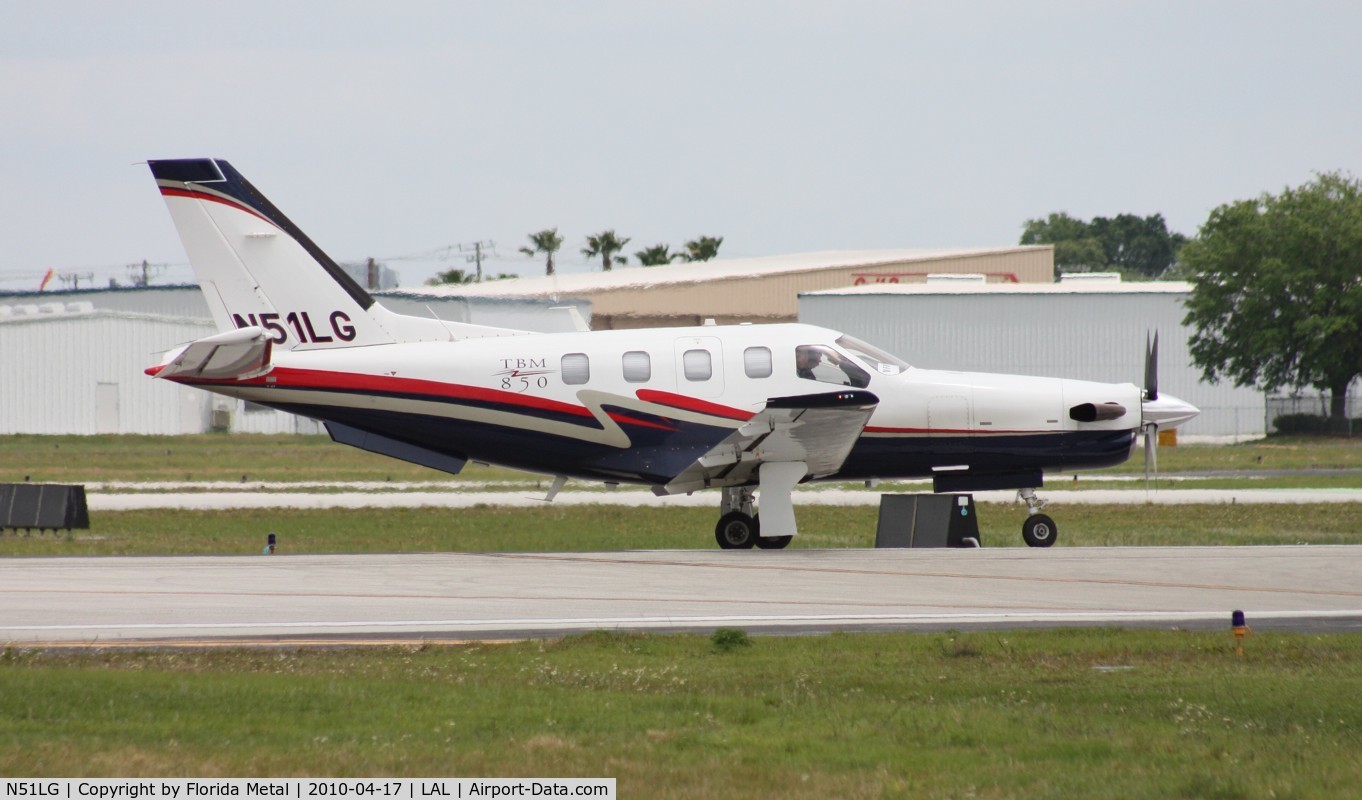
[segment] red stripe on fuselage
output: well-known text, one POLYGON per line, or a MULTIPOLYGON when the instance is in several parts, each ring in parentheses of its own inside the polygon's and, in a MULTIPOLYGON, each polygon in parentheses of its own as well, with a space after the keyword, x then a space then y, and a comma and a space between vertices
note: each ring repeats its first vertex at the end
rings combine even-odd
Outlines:
POLYGON ((703 414, 744 421, 751 419, 755 413, 660 390, 639 389, 635 395, 641 400, 703 414))

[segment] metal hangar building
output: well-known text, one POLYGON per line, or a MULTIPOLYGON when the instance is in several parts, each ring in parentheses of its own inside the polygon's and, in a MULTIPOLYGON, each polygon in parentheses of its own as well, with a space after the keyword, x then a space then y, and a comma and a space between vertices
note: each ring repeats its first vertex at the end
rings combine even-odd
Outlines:
POLYGON ((957 278, 912 285, 872 285, 803 293, 799 297, 799 321, 842 330, 885 349, 923 368, 1048 376, 1140 385, 1143 381, 1146 333, 1159 332, 1159 389, 1198 406, 1202 414, 1180 428, 1181 435, 1233 440, 1261 437, 1265 431, 1265 394, 1255 389, 1203 382, 1200 369, 1192 364, 1188 343, 1192 331, 1181 324, 1192 285, 1184 282, 1121 282, 1117 275, 1079 274, 1046 284, 998 284, 957 278))
POLYGON ((718 324, 788 322, 798 319, 798 293, 863 285, 924 283, 930 273, 982 274, 989 283, 1006 284, 1050 283, 1054 280, 1053 245, 963 249, 839 251, 670 264, 656 267, 623 267, 612 270, 502 280, 471 284, 403 290, 403 298, 503 298, 576 299, 589 302, 593 330, 696 325, 713 318, 718 324))

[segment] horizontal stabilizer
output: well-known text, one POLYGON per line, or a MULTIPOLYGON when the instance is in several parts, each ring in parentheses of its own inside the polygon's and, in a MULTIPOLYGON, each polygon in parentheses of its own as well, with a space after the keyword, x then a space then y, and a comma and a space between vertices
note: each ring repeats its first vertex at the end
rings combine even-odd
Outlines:
POLYGON ((222 380, 231 379, 243 380, 264 375, 271 370, 272 340, 264 329, 257 326, 237 329, 195 341, 172 353, 161 366, 148 369, 147 373, 160 378, 173 379, 222 380))

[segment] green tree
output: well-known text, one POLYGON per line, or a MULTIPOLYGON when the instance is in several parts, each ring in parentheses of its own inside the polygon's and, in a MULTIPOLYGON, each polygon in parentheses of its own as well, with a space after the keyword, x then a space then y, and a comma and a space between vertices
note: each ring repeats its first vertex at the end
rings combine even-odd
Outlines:
POLYGON ((723 241, 723 237, 702 236, 684 243, 685 252, 678 255, 680 259, 688 262, 707 261, 715 258, 723 241))
POLYGON ((630 237, 621 239, 616 236, 615 232, 612 228, 595 235, 590 235, 586 237, 587 246, 581 250, 582 254, 588 258, 601 257, 603 271, 611 271, 613 264, 624 265, 628 262, 626 256, 619 256, 613 255, 622 250, 631 241, 630 237))
POLYGON ((1208 381, 1230 378, 1239 386, 1255 386, 1265 391, 1308 386, 1331 392, 1331 417, 1344 417, 1349 386, 1362 370, 1362 187, 1356 179, 1336 172, 1318 175, 1315 180, 1300 187, 1220 206, 1213 211, 1196 238, 1184 247, 1180 258, 1194 286, 1184 323, 1195 329, 1189 343, 1192 357, 1208 381))
POLYGON ((1107 263, 1104 249, 1100 240, 1093 235, 1087 222, 1074 218, 1063 212, 1053 212, 1044 219, 1027 219, 1019 243, 1025 245, 1052 244, 1055 248, 1054 262, 1056 278, 1063 272, 1079 272, 1100 271, 1107 263))
MULTIPOLYGON (((433 286, 454 284, 459 285, 477 283, 476 273, 456 268, 440 272, 425 282, 426 285, 433 286)), ((494 276, 485 276, 484 281, 509 279, 517 276, 504 273, 500 273, 494 276)))
POLYGON ((426 281, 426 285, 437 286, 435 285, 458 284, 470 284, 476 282, 476 275, 461 269, 456 268, 439 272, 434 276, 426 281))
POLYGON ((1131 214, 1120 214, 1113 218, 1095 217, 1089 225, 1089 230, 1102 244, 1107 264, 1120 269, 1124 272, 1153 279, 1162 276, 1175 262, 1181 248, 1188 239, 1183 235, 1169 232, 1161 213, 1142 218, 1131 214))
POLYGON ((665 244, 658 244, 634 253, 641 266, 657 266, 667 264, 681 256, 670 253, 670 246, 665 244))
POLYGON ((558 234, 557 228, 552 228, 527 235, 533 247, 521 247, 519 252, 532 257, 540 253, 546 253, 546 275, 551 276, 555 274, 554 253, 560 249, 564 238, 558 234))
POLYGON ((1030 219, 1026 221, 1020 241, 1023 245, 1054 244, 1056 273, 1095 271, 1106 269, 1118 269, 1128 275, 1149 278, 1159 278, 1176 263, 1179 251, 1188 239, 1183 235, 1169 232, 1161 213, 1142 218, 1131 214, 1120 214, 1113 218, 1096 217, 1090 223, 1070 216, 1063 212, 1056 212, 1043 219, 1030 219))

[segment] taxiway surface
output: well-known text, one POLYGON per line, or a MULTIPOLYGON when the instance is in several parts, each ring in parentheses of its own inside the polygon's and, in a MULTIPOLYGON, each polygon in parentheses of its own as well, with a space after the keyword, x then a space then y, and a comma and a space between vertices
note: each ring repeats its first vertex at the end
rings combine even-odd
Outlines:
POLYGON ((1245 610, 1251 626, 1362 630, 1362 546, 1281 546, 1221 547, 922 550, 655 551, 599 553, 487 553, 217 557, 16 558, 0 560, 0 644, 333 641, 548 637, 585 630, 709 630, 728 625, 755 631, 805 632, 834 630, 1106 625, 1227 626, 1232 609, 1245 610))

